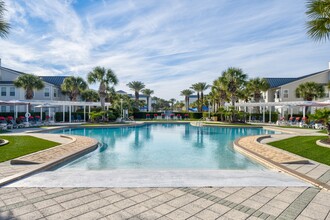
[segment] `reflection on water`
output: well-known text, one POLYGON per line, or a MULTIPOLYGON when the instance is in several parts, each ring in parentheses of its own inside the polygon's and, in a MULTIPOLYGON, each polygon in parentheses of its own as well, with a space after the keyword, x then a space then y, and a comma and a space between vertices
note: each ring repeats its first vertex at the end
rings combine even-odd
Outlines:
POLYGON ((65 166, 63 169, 86 169, 93 170, 129 168, 161 168, 165 169, 178 168, 205 169, 264 169, 261 166, 251 161, 242 155, 234 151, 232 147, 232 142, 239 137, 250 135, 269 134, 274 132, 256 128, 230 128, 208 127, 194 127, 187 124, 153 124, 140 127, 110 128, 65 129, 56 133, 80 135, 88 136, 98 139, 102 144, 98 150, 79 158, 65 166))

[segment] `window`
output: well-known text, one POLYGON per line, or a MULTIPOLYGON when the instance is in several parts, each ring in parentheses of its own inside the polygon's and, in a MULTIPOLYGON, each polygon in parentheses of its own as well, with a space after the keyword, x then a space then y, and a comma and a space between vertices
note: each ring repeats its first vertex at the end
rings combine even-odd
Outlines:
POLYGON ((53 97, 57 97, 57 91, 58 93, 57 89, 54 88, 53 91, 53 97))
POLYGON ((1 106, 1 112, 6 112, 6 106, 1 106))
POLYGON ((10 96, 15 96, 15 87, 10 87, 10 96))
POLYGON ((14 112, 14 106, 10 106, 10 112, 14 112))
POLYGON ((6 93, 7 91, 6 87, 1 87, 1 96, 6 96, 6 93))
POLYGON ((288 98, 289 96, 289 90, 283 90, 283 98, 288 98))
POLYGON ((49 88, 45 88, 44 92, 44 96, 47 97, 51 96, 50 95, 50 89, 49 88))

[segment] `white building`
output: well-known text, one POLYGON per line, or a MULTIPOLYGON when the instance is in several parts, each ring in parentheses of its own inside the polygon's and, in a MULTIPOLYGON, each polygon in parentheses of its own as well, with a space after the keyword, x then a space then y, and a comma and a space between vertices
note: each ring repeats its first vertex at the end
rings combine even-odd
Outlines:
MULTIPOLYGON (((0 100, 4 101, 15 100, 25 100, 25 90, 21 88, 16 88, 12 82, 21 75, 26 73, 21 72, 11 69, 3 67, 0 67, 0 100)), ((62 94, 60 87, 66 77, 67 76, 40 76, 46 86, 42 90, 38 90, 34 91, 34 96, 32 100, 36 100, 63 101, 68 100, 67 96, 62 94)), ((6 106, 2 105, 0 108, 0 112, 14 112, 14 106, 6 106)), ((17 111, 25 111, 25 107, 21 105, 17 111)))

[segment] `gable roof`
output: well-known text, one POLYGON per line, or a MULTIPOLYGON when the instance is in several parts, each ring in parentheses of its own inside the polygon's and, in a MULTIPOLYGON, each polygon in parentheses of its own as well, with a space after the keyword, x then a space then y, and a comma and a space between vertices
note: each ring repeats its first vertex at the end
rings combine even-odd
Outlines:
POLYGON ((270 88, 275 88, 288 83, 292 82, 296 80, 296 78, 265 78, 268 82, 270 86, 270 88))
POLYGON ((60 87, 63 82, 66 77, 67 79, 67 76, 40 76, 42 80, 46 82, 60 87))
POLYGON ((330 70, 323 70, 318 72, 306 75, 294 78, 265 78, 268 82, 270 84, 270 88, 275 88, 289 83, 303 79, 309 77, 319 74, 326 73, 326 72, 330 73, 330 70))
POLYGON ((0 67, 1 69, 6 70, 10 72, 13 72, 17 74, 25 74, 25 73, 18 71, 8 68, 1 66, 0 67))

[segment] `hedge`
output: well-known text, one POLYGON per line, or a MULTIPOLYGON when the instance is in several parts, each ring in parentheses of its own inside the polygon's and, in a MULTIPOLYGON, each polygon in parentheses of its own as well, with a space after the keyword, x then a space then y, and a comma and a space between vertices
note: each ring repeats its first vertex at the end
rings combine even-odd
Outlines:
MULTIPOLYGON (((164 114, 164 112, 135 112, 137 113, 133 113, 134 118, 137 119, 144 119, 146 118, 146 114, 149 114, 150 116, 150 118, 154 118, 154 114, 158 114, 156 115, 161 116, 161 114, 164 114)), ((176 114, 180 114, 183 118, 185 114, 188 114, 190 119, 198 119, 202 118, 202 113, 198 113, 190 112, 189 113, 185 112, 173 112, 173 114, 178 115, 176 114)))

